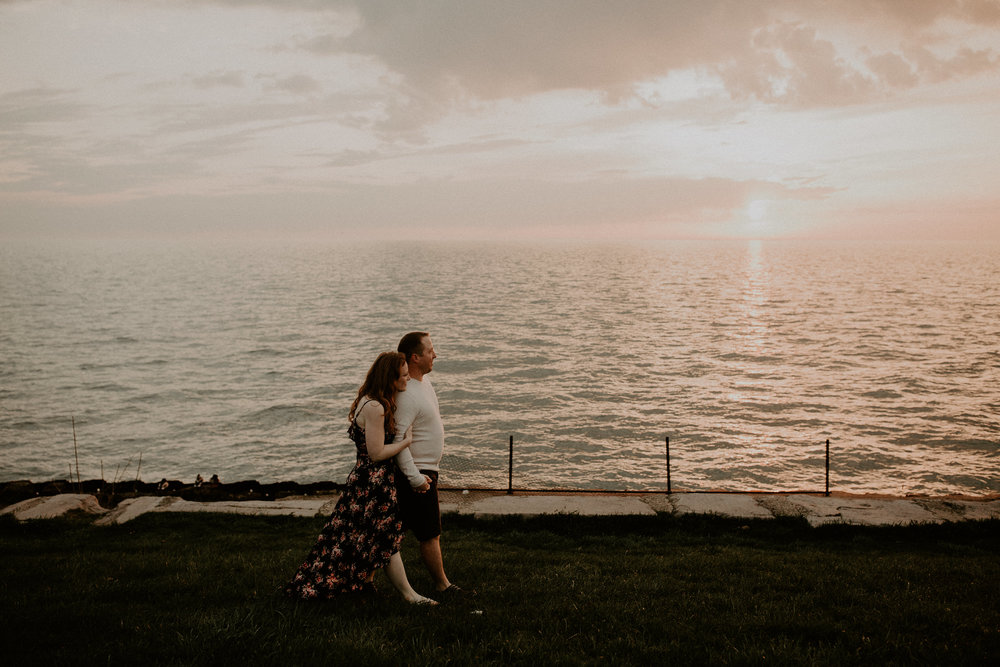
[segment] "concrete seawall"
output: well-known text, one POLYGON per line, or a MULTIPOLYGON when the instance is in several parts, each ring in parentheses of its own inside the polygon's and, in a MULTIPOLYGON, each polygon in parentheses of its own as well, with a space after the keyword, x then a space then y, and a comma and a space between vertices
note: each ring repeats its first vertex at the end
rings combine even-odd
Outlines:
MULTIPOLYGON (((798 493, 618 493, 522 492, 441 490, 442 514, 472 515, 476 517, 554 515, 611 516, 668 514, 673 515, 699 514, 750 519, 801 517, 814 526, 832 523, 859 525, 902 525, 941 523, 958 521, 1000 519, 1000 499, 938 498, 895 498, 834 493, 830 495, 798 493)), ((112 509, 101 508, 95 496, 86 494, 61 494, 27 499, 0 510, 0 515, 10 514, 22 521, 59 517, 71 512, 93 515, 96 525, 122 524, 146 513, 167 512, 211 512, 256 515, 324 516, 330 513, 339 496, 335 494, 287 497, 276 500, 255 500, 203 502, 190 501, 173 496, 141 496, 124 500, 112 509)))

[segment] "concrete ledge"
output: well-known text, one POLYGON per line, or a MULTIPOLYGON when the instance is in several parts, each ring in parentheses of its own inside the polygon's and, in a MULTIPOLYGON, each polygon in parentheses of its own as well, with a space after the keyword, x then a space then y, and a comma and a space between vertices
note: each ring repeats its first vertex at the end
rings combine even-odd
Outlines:
MULTIPOLYGON (((905 499, 844 495, 704 493, 682 492, 673 494, 519 493, 507 496, 504 492, 441 490, 441 513, 480 516, 517 515, 521 516, 554 515, 604 516, 672 514, 705 514, 748 519, 764 519, 778 517, 803 517, 813 526, 835 523, 862 525, 899 525, 937 523, 952 521, 1000 519, 1000 499, 978 501, 961 499, 905 499)), ((110 511, 101 507, 94 496, 82 494, 62 494, 27 499, 0 511, 22 520, 53 518, 74 510, 102 516, 94 522, 98 525, 122 524, 148 512, 215 512, 262 516, 328 516, 332 511, 340 495, 292 497, 271 501, 262 500, 203 502, 187 501, 175 496, 142 496, 126 500, 110 511)))
POLYGON ((922 507, 938 518, 944 521, 986 520, 1000 517, 1000 500, 987 501, 981 502, 977 501, 955 500, 918 499, 913 502, 922 507))
POLYGON ((786 498, 790 503, 801 506, 809 523, 815 526, 830 523, 843 523, 859 525, 907 525, 911 523, 940 523, 944 521, 913 501, 898 499, 856 498, 793 495, 786 498))
POLYGON ((264 516, 295 516, 308 517, 330 514, 338 498, 324 498, 266 501, 196 502, 172 497, 139 497, 124 501, 107 515, 95 522, 96 525, 122 524, 147 512, 212 512, 264 516))
POLYGON ((774 514, 755 500, 752 496, 736 494, 698 493, 674 494, 674 504, 678 514, 713 514, 721 516, 752 519, 757 518, 774 518, 774 514))
POLYGON ((594 516, 619 515, 653 515, 657 513, 639 498, 620 496, 605 496, 533 495, 529 496, 507 495, 500 495, 480 499, 459 508, 458 513, 477 516, 496 515, 510 515, 531 516, 543 514, 594 516))
POLYGON ((169 502, 160 503, 151 509, 152 512, 215 512, 262 516, 290 516, 309 517, 316 516, 327 503, 326 499, 299 500, 253 501, 194 502, 176 498, 168 498, 169 502))

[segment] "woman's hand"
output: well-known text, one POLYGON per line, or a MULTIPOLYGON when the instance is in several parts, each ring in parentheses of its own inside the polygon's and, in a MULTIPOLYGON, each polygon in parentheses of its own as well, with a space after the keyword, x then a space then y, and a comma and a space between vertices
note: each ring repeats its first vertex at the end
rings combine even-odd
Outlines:
POLYGON ((406 431, 402 439, 395 442, 401 445, 401 450, 408 447, 412 444, 413 439, 412 434, 412 424, 406 431))

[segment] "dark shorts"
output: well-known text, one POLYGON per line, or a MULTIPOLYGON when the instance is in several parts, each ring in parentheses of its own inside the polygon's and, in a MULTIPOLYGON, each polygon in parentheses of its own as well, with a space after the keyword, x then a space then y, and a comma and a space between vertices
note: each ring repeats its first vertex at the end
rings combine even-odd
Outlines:
POLYGON ((430 489, 423 493, 417 493, 411 486, 405 475, 397 467, 395 477, 400 515, 404 528, 412 531, 419 541, 423 542, 435 538, 441 534, 441 521, 437 486, 438 472, 423 470, 419 471, 431 479, 430 489))

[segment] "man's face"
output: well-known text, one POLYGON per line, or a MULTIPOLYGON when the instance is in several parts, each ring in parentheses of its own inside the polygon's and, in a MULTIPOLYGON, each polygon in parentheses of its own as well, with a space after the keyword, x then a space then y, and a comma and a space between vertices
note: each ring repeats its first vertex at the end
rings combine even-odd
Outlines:
POLYGON ((431 372, 433 366, 433 362, 436 357, 432 342, 429 336, 422 339, 423 351, 420 355, 412 355, 411 362, 424 374, 431 372))

